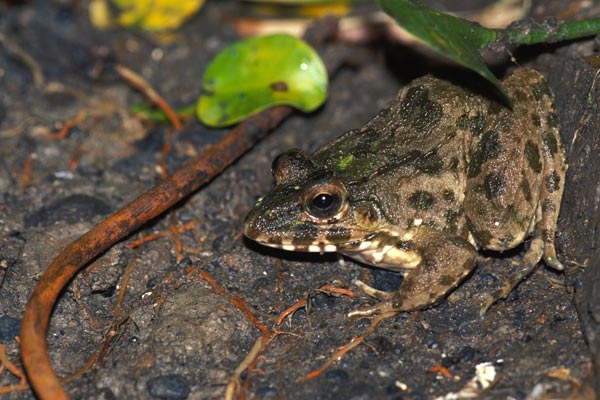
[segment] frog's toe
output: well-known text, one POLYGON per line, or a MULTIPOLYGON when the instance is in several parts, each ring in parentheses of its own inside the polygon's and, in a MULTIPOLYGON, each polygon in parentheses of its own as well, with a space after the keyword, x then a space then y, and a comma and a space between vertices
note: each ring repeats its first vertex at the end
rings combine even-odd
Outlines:
POLYGON ((484 316, 487 312, 488 310, 498 299, 493 296, 489 296, 485 301, 480 309, 480 313, 479 311, 480 316, 484 316))
POLYGON ((393 316, 397 314, 402 311, 398 307, 397 302, 391 300, 389 301, 384 301, 378 304, 372 306, 360 308, 352 311, 348 313, 348 317, 352 317, 361 316, 359 317, 379 316, 383 318, 388 318, 393 316))
POLYGON ((347 316, 351 318, 356 316, 363 317, 373 316, 379 314, 379 307, 377 306, 373 306, 369 307, 365 307, 354 310, 348 313, 347 316))
POLYGON ((381 301, 388 301, 392 299, 397 296, 397 292, 388 292, 379 290, 374 288, 359 280, 353 280, 352 283, 359 288, 368 295, 381 301))
POLYGON ((506 298, 514 288, 520 281, 516 279, 509 279, 503 286, 503 287, 497 290, 490 295, 484 302, 480 310, 480 316, 483 316, 488 310, 491 306, 499 300, 506 298))
POLYGON ((558 271, 562 271, 565 269, 563 264, 555 257, 557 256, 549 256, 545 254, 544 257, 544 261, 546 265, 558 271))
POLYGON ((390 317, 401 311, 398 300, 398 292, 388 292, 379 290, 374 288, 359 280, 353 280, 353 284, 361 289, 368 295, 380 301, 380 303, 372 306, 366 307, 351 311, 348 315, 349 317, 362 316, 371 316, 378 315, 386 317, 390 317))

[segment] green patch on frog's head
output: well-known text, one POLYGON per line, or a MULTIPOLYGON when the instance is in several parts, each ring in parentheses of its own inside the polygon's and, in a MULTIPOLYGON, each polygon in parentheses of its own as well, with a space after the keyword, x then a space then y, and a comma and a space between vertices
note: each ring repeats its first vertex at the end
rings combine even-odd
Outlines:
POLYGON ((310 161, 301 159, 306 156, 298 152, 288 152, 278 158, 275 163, 273 172, 275 176, 276 185, 272 191, 256 203, 244 221, 244 234, 249 238, 267 246, 293 251, 316 252, 331 252, 358 247, 366 236, 376 230, 383 219, 378 207, 372 202, 363 201, 356 203, 350 197, 343 183, 332 177, 327 171, 318 169, 313 165, 311 170, 302 173, 294 171, 294 167, 310 161))

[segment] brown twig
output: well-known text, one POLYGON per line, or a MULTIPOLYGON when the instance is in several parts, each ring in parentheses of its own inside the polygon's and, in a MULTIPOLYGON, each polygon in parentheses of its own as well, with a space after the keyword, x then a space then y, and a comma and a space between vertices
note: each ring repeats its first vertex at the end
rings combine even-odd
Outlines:
POLYGON ((235 370, 227 386, 225 396, 225 400, 232 400, 239 391, 242 386, 241 374, 253 365, 258 357, 264 349, 266 345, 266 341, 264 336, 259 336, 252 348, 241 363, 238 366, 235 370))
POLYGON ((370 325, 362 335, 352 339, 349 343, 341 347, 324 363, 317 369, 310 372, 297 380, 304 381, 316 378, 320 375, 334 363, 351 350, 365 341, 366 338, 374 332, 376 327, 380 322, 389 317, 389 315, 383 314, 377 316, 372 320, 370 325))
POLYGON ((14 41, 9 38, 4 34, 0 33, 0 42, 8 51, 29 68, 33 77, 34 84, 37 89, 43 89, 45 85, 45 81, 42 69, 32 56, 31 56, 14 41))
POLYGON ((34 154, 30 154, 26 159, 23 168, 22 176, 20 180, 20 185, 22 190, 23 190, 31 184, 32 179, 31 175, 32 173, 33 161, 38 157, 34 154))
MULTIPOLYGON (((161 238, 169 236, 171 232, 169 227, 169 231, 163 231, 150 234, 147 235, 131 242, 127 245, 130 249, 134 249, 148 242, 161 238)), ((176 228, 178 233, 182 233, 192 228, 197 225, 197 221, 191 221, 179 226, 176 228)))
POLYGON ((428 371, 428 372, 433 373, 441 373, 444 377, 448 378, 452 378, 453 375, 452 374, 447 368, 441 365, 433 365, 428 371))
POLYGON ((169 214, 169 231, 172 238, 173 244, 175 250, 176 258, 176 262, 178 263, 182 261, 184 257, 183 252, 183 248, 175 220, 174 213, 171 211, 169 214))
POLYGON ((247 371, 248 375, 245 382, 247 384, 250 376, 250 372, 255 366, 258 361, 258 357, 277 334, 273 332, 263 324, 259 320, 247 306, 244 300, 231 294, 228 290, 221 285, 206 271, 200 270, 199 273, 202 278, 209 283, 215 292, 219 295, 228 299, 237 308, 261 331, 262 335, 257 338, 254 345, 242 362, 235 370, 226 389, 225 399, 230 400, 236 397, 240 398, 241 390, 244 386, 241 379, 241 375, 243 371, 247 371))
POLYGON ((85 119, 86 115, 86 111, 81 110, 75 117, 71 119, 64 122, 62 127, 58 131, 49 133, 43 137, 48 140, 53 140, 62 139, 66 137, 72 129, 81 123, 85 119))
POLYGON ((276 325, 280 325, 282 322, 287 316, 292 314, 296 311, 306 306, 307 304, 307 300, 306 298, 302 298, 297 302, 293 305, 289 307, 280 314, 276 321, 276 325))
POLYGON ((77 168, 79 161, 80 158, 83 153, 83 149, 78 145, 77 145, 75 150, 71 156, 69 160, 69 171, 74 172, 77 168))
POLYGON ((26 384, 25 374, 19 369, 9 360, 4 346, 0 343, 0 364, 14 375, 20 379, 20 384, 26 384))
POLYGON ((341 295, 346 296, 353 298, 357 296, 355 292, 351 290, 343 288, 336 287, 328 284, 322 286, 319 290, 321 292, 331 295, 337 296, 341 295))
POLYGON ((151 101, 163 111, 175 129, 179 131, 182 127, 181 120, 177 114, 164 99, 164 98, 157 93, 141 76, 128 68, 121 65, 116 65, 115 68, 118 73, 129 83, 144 94, 151 101))

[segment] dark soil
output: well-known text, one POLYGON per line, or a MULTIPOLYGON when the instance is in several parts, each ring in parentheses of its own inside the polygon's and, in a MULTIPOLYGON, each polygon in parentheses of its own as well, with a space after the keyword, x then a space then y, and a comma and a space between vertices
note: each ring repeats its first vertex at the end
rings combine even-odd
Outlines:
MULTIPOLYGON (((270 165, 275 155, 294 146, 310 151, 343 132, 362 125, 391 99, 400 87, 414 76, 434 72, 460 82, 478 80, 474 75, 438 62, 432 67, 427 56, 384 41, 358 47, 359 65, 342 70, 332 82, 328 104, 310 115, 297 113, 237 163, 165 216, 151 223, 95 260, 73 280, 55 308, 48 337, 52 363, 60 377, 79 370, 104 342, 108 343, 89 372, 65 386, 73 398, 100 399, 193 399, 224 398, 226 385, 261 333, 253 323, 227 299, 216 293, 197 271, 206 271, 221 285, 246 302, 263 325, 284 332, 267 346, 254 367, 241 375, 249 398, 428 399, 461 389, 474 375, 478 363, 493 362, 501 380, 483 397, 493 399, 573 398, 584 381, 594 386, 594 365, 600 365, 598 346, 600 290, 598 239, 600 228, 600 157, 598 98, 594 61, 585 58, 596 50, 593 39, 559 45, 530 47, 514 53, 518 64, 540 69, 555 93, 569 167, 557 238, 560 259, 569 269, 563 274, 541 267, 481 318, 478 311, 485 297, 504 283, 527 245, 507 255, 484 254, 474 274, 441 304, 419 313, 402 314, 381 323, 374 334, 315 379, 299 381, 369 326, 369 319, 350 319, 345 315, 371 299, 330 296, 317 290, 326 283, 355 290, 350 281, 357 277, 385 290, 399 286, 399 274, 371 269, 350 260, 281 252, 264 248, 241 238, 241 222, 252 205, 271 186, 270 165), (168 235, 133 250, 127 247, 133 240, 168 228, 170 222, 196 224, 181 235, 185 260, 177 264, 172 240, 168 235), (275 326, 278 315, 305 296, 310 304, 275 326), (130 276, 117 318, 115 307, 126 273, 130 276)), ((158 167, 165 141, 173 145, 165 160, 170 171, 227 133, 190 121, 182 131, 170 136, 170 127, 142 122, 128 110, 133 103, 145 103, 145 99, 117 76, 113 68, 116 62, 142 74, 173 106, 192 103, 200 93, 201 74, 211 57, 238 37, 228 18, 239 13, 239 2, 212 1, 169 42, 124 30, 98 31, 89 26, 86 2, 32 1, 0 5, 0 123, 0 340, 12 362, 21 367, 17 340, 22 312, 39 275, 65 246, 114 211, 160 181, 158 167), (65 138, 52 140, 46 136, 83 111, 85 116, 65 138), (34 85, 32 67, 23 57, 23 53, 34 59, 44 78, 43 86, 34 85)), ((574 18, 598 16, 597 2, 571 16, 567 2, 539 1, 535 17, 564 15, 574 18)), ((18 383, 18 379, 0 367, 0 387, 18 383)), ((8 399, 34 398, 29 391, 4 395, 8 399)))

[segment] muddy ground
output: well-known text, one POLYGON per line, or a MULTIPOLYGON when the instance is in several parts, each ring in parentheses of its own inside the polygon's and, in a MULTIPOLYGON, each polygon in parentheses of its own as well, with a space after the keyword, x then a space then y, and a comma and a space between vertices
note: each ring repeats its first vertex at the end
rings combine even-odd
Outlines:
MULTIPOLYGON (((317 290, 326 284, 356 290, 350 282, 357 277, 387 291, 399 286, 400 275, 369 268, 334 256, 302 255, 266 249, 241 238, 241 223, 250 206, 271 186, 270 165, 275 155, 294 146, 310 151, 344 131, 361 126, 391 99, 404 82, 430 71, 458 81, 478 78, 403 46, 383 41, 355 48, 362 56, 357 66, 344 69, 332 81, 328 103, 313 114, 296 114, 211 183, 98 258, 75 278, 56 306, 48 337, 52 363, 61 377, 79 370, 100 347, 99 357, 90 370, 65 386, 75 399, 149 398, 192 399, 224 398, 227 384, 262 333, 230 300, 217 293, 198 273, 203 270, 245 303, 263 325, 281 332, 241 376, 247 398, 428 399, 461 389, 474 375, 476 364, 491 362, 501 378, 484 399, 571 398, 593 373, 598 321, 597 267, 599 164, 597 62, 593 38, 560 45, 536 46, 514 52, 517 64, 535 67, 545 74, 555 94, 569 166, 557 238, 559 256, 569 271, 560 274, 542 266, 481 318, 478 312, 484 298, 507 279, 527 245, 508 254, 483 254, 473 275, 444 302, 423 312, 403 314, 381 323, 374 334, 316 378, 302 381, 303 376, 322 365, 338 348, 366 331, 369 319, 350 319, 345 315, 371 299, 333 295, 317 290), (172 240, 168 235, 131 250, 130 243, 152 233, 168 231, 169 224, 192 226, 180 234, 185 259, 178 264, 172 240), (304 297, 309 305, 275 325, 278 315, 304 297), (125 275, 129 277, 122 301, 118 301, 125 275)), ((89 25, 86 2, 30 2, 0 5, 0 245, 0 341, 12 362, 21 367, 17 338, 24 306, 42 271, 63 248, 102 219, 160 181, 159 163, 167 140, 173 146, 164 159, 170 171, 227 133, 190 120, 183 130, 172 135, 169 126, 145 123, 130 112, 130 105, 146 101, 113 71, 117 62, 138 72, 174 106, 192 103, 200 93, 200 75, 212 56, 238 36, 230 21, 241 12, 239 2, 212 1, 169 42, 125 30, 97 31, 89 25), (65 138, 52 139, 49 135, 76 118, 76 122, 65 138)), ((598 2, 586 2, 584 9, 567 2, 539 1, 534 15, 576 18, 599 15, 598 2)), ((19 379, 0 367, 0 387, 19 383, 19 379)), ((33 398, 29 390, 3 395, 8 399, 33 398)), ((496 67, 501 76, 506 67, 496 67)))

